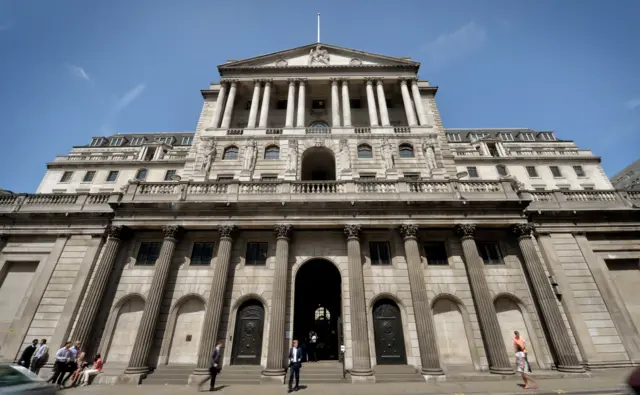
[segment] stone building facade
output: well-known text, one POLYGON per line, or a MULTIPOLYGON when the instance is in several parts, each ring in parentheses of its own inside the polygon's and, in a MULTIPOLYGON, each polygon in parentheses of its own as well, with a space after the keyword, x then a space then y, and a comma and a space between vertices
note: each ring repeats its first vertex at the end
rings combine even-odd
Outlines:
POLYGON ((36 194, 0 194, 0 358, 13 361, 32 338, 47 338, 53 349, 68 339, 81 340, 89 353, 101 351, 110 370, 101 381, 139 382, 169 366, 188 366, 193 383, 206 372, 210 355, 218 340, 225 345, 224 362, 228 367, 254 365, 259 379, 281 381, 291 339, 304 339, 311 329, 320 334, 319 359, 342 360, 352 382, 372 382, 390 364, 412 366, 425 377, 471 372, 513 374, 511 336, 516 329, 527 339, 533 368, 579 373, 587 370, 640 364, 640 269, 640 193, 615 190, 601 168, 600 158, 549 131, 522 129, 444 129, 435 101, 437 88, 417 78, 419 64, 407 58, 395 58, 324 44, 314 44, 218 66, 221 80, 202 91, 204 102, 195 132, 102 135, 51 162, 36 194))

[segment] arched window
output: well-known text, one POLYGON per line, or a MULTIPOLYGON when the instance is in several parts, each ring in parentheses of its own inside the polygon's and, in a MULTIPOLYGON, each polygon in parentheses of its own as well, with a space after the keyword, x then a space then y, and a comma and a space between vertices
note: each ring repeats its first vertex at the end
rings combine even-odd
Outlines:
POLYGON ((373 157, 372 152, 372 148, 370 145, 366 144, 359 144, 357 148, 357 152, 358 158, 360 158, 369 159, 373 157))
POLYGON ((308 126, 311 128, 315 128, 324 129, 329 128, 329 126, 327 122, 323 121, 314 121, 308 126))
POLYGON ((148 171, 147 169, 143 168, 141 169, 139 169, 136 174, 135 179, 138 180, 142 181, 146 179, 148 171))
POLYGON ((278 160, 279 158, 280 151, 279 147, 275 145, 272 145, 265 148, 264 159, 271 160, 278 160))
POLYGON ((404 143, 399 145, 399 156, 402 158, 413 158, 414 156, 414 152, 412 144, 404 143))
POLYGON ((234 160, 238 159, 238 147, 234 146, 230 146, 224 149, 222 160, 234 160))
POLYGON ((316 321, 320 320, 324 320, 329 321, 331 317, 329 310, 324 307, 318 307, 315 312, 315 319, 316 321))

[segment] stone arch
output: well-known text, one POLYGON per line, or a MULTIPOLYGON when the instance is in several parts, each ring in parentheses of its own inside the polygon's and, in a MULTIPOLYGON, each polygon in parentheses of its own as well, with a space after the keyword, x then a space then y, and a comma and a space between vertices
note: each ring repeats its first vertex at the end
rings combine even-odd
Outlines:
POLYGON ((266 160, 279 160, 281 151, 280 146, 274 143, 270 144, 269 144, 264 148, 264 152, 263 157, 266 160))
POLYGON ((342 276, 342 271, 340 266, 335 260, 331 258, 314 256, 313 257, 309 257, 294 265, 292 269, 293 279, 295 280, 297 273, 303 265, 311 261, 318 260, 324 260, 329 262, 332 263, 341 274, 341 278, 342 276))
POLYGON ((357 159, 373 159, 374 157, 374 151, 373 147, 371 143, 364 141, 362 141, 357 143, 356 155, 357 159), (361 157, 361 153, 362 151, 362 155, 361 157), (369 155, 371 156, 366 156, 369 155))
POLYGON ((264 298, 256 294, 246 294, 239 298, 233 305, 228 327, 227 343, 229 352, 229 359, 234 365, 234 357, 238 352, 237 348, 238 346, 237 342, 241 341, 236 330, 236 326, 241 324, 238 320, 238 315, 242 312, 243 308, 254 305, 259 306, 262 311, 261 327, 256 329, 263 332, 257 336, 261 344, 257 348, 258 355, 256 360, 253 364, 262 365, 262 358, 266 357, 266 352, 268 348, 268 327, 266 323, 268 313, 264 298))
POLYGON ((202 331, 202 326, 204 323, 204 313, 206 309, 206 302, 200 294, 190 293, 179 298, 173 305, 169 313, 167 330, 165 331, 160 353, 160 363, 165 365, 171 363, 196 363, 199 342, 202 331), (182 336, 183 319, 178 322, 179 318, 186 318, 179 315, 186 313, 182 309, 185 304, 195 300, 201 307, 200 326, 196 322, 192 322, 193 333, 186 333, 183 339, 177 338, 177 336, 182 336), (186 342, 186 335, 191 335, 190 343, 194 344, 195 351, 193 355, 194 361, 178 362, 175 358, 179 351, 175 346, 181 347, 183 342, 186 342))
POLYGON ((445 366, 468 366, 473 365, 475 370, 480 370, 480 365, 479 356, 474 343, 474 339, 473 330, 468 312, 465 306, 460 299, 451 294, 444 293, 438 295, 432 299, 431 308, 433 313, 435 329, 440 356, 441 363, 445 366), (464 337, 466 342, 459 341, 464 337))
POLYGON ((540 345, 536 331, 534 327, 528 310, 525 304, 516 296, 510 293, 498 293, 493 300, 501 330, 502 335, 508 355, 514 354, 513 343, 514 331, 519 331, 521 336, 525 339, 528 351, 528 359, 531 364, 537 364, 541 369, 546 367, 542 359, 542 355, 537 355, 542 351, 540 345))
POLYGON ((100 347, 100 352, 105 362, 109 361, 119 363, 128 363, 132 351, 142 315, 146 302, 145 298, 140 293, 132 293, 124 296, 117 301, 112 308, 107 321, 102 343, 100 347), (117 354, 112 352, 112 348, 119 351, 117 354))
POLYGON ((223 148, 222 159, 223 160, 236 160, 240 159, 240 151, 238 146, 234 143, 230 144, 229 144, 223 148), (235 157, 233 158, 227 156, 231 155, 232 151, 235 151, 235 157))
POLYGON ((407 313, 407 308, 400 298, 394 294, 389 292, 381 292, 372 297, 367 306, 368 323, 369 342, 372 366, 376 365, 376 359, 375 336, 373 322, 373 311, 374 307, 379 301, 387 299, 395 303, 400 311, 401 316, 403 333, 407 360, 408 364, 417 366, 420 362, 415 359, 419 356, 414 356, 412 350, 411 338, 409 328, 409 316, 407 313))
POLYGON ((303 151, 301 155, 300 168, 300 179, 303 181, 333 181, 337 180, 338 170, 336 156, 334 150, 324 146, 318 147, 310 147, 303 151))
POLYGON ((412 158, 416 158, 416 156, 415 147, 413 143, 406 141, 402 141, 398 143, 398 158, 406 158, 404 159, 412 158), (410 156, 408 156, 409 151, 410 152, 410 156))

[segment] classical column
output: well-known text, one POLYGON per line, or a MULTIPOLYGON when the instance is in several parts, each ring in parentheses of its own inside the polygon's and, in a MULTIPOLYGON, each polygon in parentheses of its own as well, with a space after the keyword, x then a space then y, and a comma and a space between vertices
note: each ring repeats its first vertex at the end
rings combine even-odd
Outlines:
POLYGON ((417 78, 411 79, 411 89, 412 91, 414 104, 417 112, 420 125, 424 126, 428 125, 428 122, 422 99, 417 83, 417 78))
POLYGON ((484 269, 484 263, 478 252, 474 237, 475 231, 475 225, 471 224, 458 224, 455 229, 461 239, 464 258, 478 318, 483 336, 489 363, 489 369, 491 373, 502 374, 513 374, 513 370, 511 366, 511 360, 507 353, 502 335, 495 308, 485 276, 484 269))
POLYGON ((440 375, 444 374, 439 361, 439 354, 436 337, 433 315, 428 298, 422 266, 420 251, 417 237, 418 225, 401 225, 400 232, 404 240, 404 244, 412 302, 416 323, 417 334, 421 360, 421 374, 426 375, 440 375))
POLYGON ((259 100, 260 102, 261 80, 255 80, 254 84, 254 88, 252 98, 247 128, 256 128, 256 122, 258 110, 259 100))
POLYGON ((373 81, 370 79, 366 79, 366 89, 368 108, 370 122, 370 126, 374 127, 379 125, 378 120, 376 107, 375 98, 373 87, 373 81))
POLYGON ((226 96, 228 82, 222 80, 220 84, 221 86, 218 96, 216 100, 216 103, 215 107, 210 126, 213 128, 218 128, 223 107, 226 96))
POLYGON ((163 228, 164 238, 157 261, 156 260, 154 273, 150 289, 145 304, 140 324, 137 333, 129 363, 125 371, 126 374, 142 374, 148 372, 148 356, 154 340, 156 327, 162 302, 173 255, 179 237, 182 229, 178 226, 167 226, 163 228))
POLYGON ((537 255, 531 235, 534 227, 531 223, 513 225, 513 230, 516 235, 524 260, 524 267, 530 279, 535 297, 539 305, 557 360, 556 364, 558 371, 573 372, 583 372, 584 370, 579 361, 572 344, 553 291, 544 270, 543 264, 537 255))
POLYGON ((379 106, 381 126, 390 126, 390 124, 388 112, 385 95, 382 78, 377 81, 378 104, 379 106))
POLYGON ((270 101, 271 81, 267 80, 265 83, 264 89, 261 109, 260 111, 259 128, 267 128, 268 124, 268 120, 270 101))
POLYGON ((97 267, 90 287, 87 287, 85 299, 82 310, 79 313, 73 334, 70 338, 75 340, 79 340, 86 349, 90 338, 94 323, 108 284, 110 275, 113 269, 124 237, 127 231, 123 226, 110 226, 107 230, 108 237, 103 248, 101 260, 97 267))
POLYGON ((269 337, 267 366, 263 373, 266 376, 283 376, 285 373, 285 367, 283 363, 284 351, 284 344, 286 320, 286 314, 288 271, 289 244, 291 225, 277 225, 275 229, 277 239, 276 250, 276 260, 273 280, 271 312, 269 332, 269 337))
POLYGON ((298 99, 297 118, 297 122, 296 126, 301 128, 305 127, 305 103, 306 99, 305 90, 305 86, 306 82, 304 80, 300 80, 299 83, 298 99))
POLYGON ((294 124, 295 98, 295 79, 289 79, 288 92, 285 127, 292 128, 294 124))
POLYGON ((373 376, 372 368, 371 370, 367 320, 367 312, 365 298, 364 278, 362 264, 359 235, 361 228, 359 225, 346 225, 344 231, 347 238, 348 262, 350 302, 350 307, 353 360, 353 367, 351 371, 351 376, 373 376))
POLYGON ((417 122, 414 110, 413 105, 407 84, 407 79, 401 79, 400 82, 401 88, 401 92, 403 100, 406 115, 409 126, 417 126, 417 122))
POLYGON ((340 117, 340 113, 339 90, 338 83, 339 85, 338 79, 332 77, 331 82, 331 90, 332 98, 331 102, 332 108, 332 127, 341 127, 340 117))
POLYGON ((345 79, 341 81, 342 89, 342 98, 343 126, 347 127, 351 127, 351 122, 350 99, 348 83, 348 80, 345 79))
POLYGON ((237 86, 237 82, 232 80, 229 92, 229 96, 227 100, 222 121, 220 128, 225 129, 230 127, 231 119, 233 112, 234 103, 236 94, 237 86))
POLYGON ((198 354, 197 366, 194 374, 207 374, 212 354, 218 340, 218 334, 222 315, 227 278, 233 240, 232 235, 234 228, 233 226, 219 226, 220 238, 213 277, 210 292, 205 311, 205 315, 198 354))

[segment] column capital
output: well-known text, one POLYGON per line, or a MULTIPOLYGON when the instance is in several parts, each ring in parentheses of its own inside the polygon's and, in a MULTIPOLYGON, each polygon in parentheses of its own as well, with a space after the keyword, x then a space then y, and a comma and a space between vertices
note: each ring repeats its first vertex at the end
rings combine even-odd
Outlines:
POLYGON ((458 224, 455 226, 455 230, 457 234, 461 239, 468 238, 473 238, 475 234, 476 225, 474 224, 458 224))
POLYGON ((225 78, 220 81, 221 85, 223 83, 234 85, 239 81, 236 79, 227 79, 225 78))
POLYGON ((351 79, 348 77, 341 77, 340 76, 339 81, 343 83, 349 83, 347 82, 351 79))
POLYGON ((337 84, 341 79, 342 78, 336 77, 330 77, 329 79, 333 84, 337 84))
POLYGON ((281 224, 275 226, 274 231, 276 234, 277 239, 289 239, 291 234, 291 225, 287 224, 281 224))
POLYGON ((414 224, 404 224, 400 226, 399 231, 403 238, 406 239, 417 239, 417 234, 419 229, 418 225, 414 224))
POLYGON ((165 239, 179 239, 179 238, 182 234, 183 229, 179 226, 164 226, 162 229, 164 236, 165 239))
POLYGON ((306 83, 307 79, 308 78, 297 78, 295 79, 299 84, 304 85, 306 83))
POLYGON ((348 224, 350 225, 345 225, 344 232, 347 237, 347 239, 358 239, 361 232, 361 227, 360 225, 352 224, 348 224))
POLYGON ((129 234, 129 229, 123 226, 116 226, 112 225, 108 227, 106 232, 108 237, 114 239, 122 239, 126 238, 129 234))
POLYGON ((235 226, 231 225, 223 225, 218 227, 218 231, 220 234, 220 238, 223 239, 232 239, 232 235, 235 230, 235 226))
POLYGON ((295 86, 295 84, 297 80, 296 78, 287 78, 287 82, 288 81, 290 86, 295 86))
POLYGON ((398 77, 398 81, 399 81, 401 85, 407 85, 407 81, 411 79, 408 77, 398 77))
POLYGON ((529 238, 532 234, 534 232, 534 228, 533 224, 528 223, 525 223, 521 224, 517 224, 512 226, 512 231, 516 234, 517 238, 529 238))
POLYGON ((364 81, 375 81, 381 78, 377 77, 364 77, 364 81))

